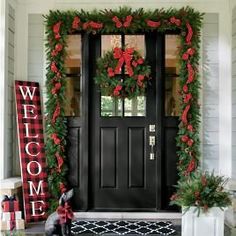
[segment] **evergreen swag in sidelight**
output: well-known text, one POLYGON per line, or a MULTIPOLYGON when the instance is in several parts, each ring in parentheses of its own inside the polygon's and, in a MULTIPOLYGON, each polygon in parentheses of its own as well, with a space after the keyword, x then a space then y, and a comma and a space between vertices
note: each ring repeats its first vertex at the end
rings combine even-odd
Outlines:
MULTIPOLYGON (((181 86, 180 96, 182 113, 180 117, 179 131, 176 140, 179 148, 178 155, 178 169, 180 177, 191 175, 198 168, 199 158, 199 120, 200 116, 198 99, 200 86, 198 70, 200 41, 200 33, 202 18, 202 14, 189 7, 178 9, 170 9, 166 10, 160 9, 146 11, 142 9, 133 10, 129 8, 124 7, 117 10, 108 10, 87 12, 83 10, 79 11, 51 11, 45 18, 47 39, 46 48, 48 64, 46 85, 47 89, 46 116, 46 131, 47 135, 46 150, 49 176, 48 180, 51 193, 51 210, 55 209, 57 203, 57 199, 60 194, 60 183, 66 183, 66 176, 67 172, 65 151, 67 130, 65 116, 64 118, 65 90, 66 85, 64 64, 66 53, 65 51, 67 35, 85 32, 95 34, 123 33, 128 34, 155 31, 159 32, 172 31, 176 31, 180 33, 181 39, 181 46, 179 50, 179 54, 181 86)), ((146 77, 144 81, 144 88, 149 75, 149 69, 146 65, 146 77)), ((110 84, 108 87, 113 89, 113 94, 121 91, 119 86, 115 92, 113 88, 110 84)), ((125 96, 132 96, 132 92, 131 94, 125 96)))

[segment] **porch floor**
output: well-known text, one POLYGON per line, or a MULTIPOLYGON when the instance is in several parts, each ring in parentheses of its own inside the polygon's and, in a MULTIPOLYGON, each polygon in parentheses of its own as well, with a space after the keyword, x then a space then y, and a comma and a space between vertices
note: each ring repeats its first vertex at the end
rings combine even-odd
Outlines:
MULTIPOLYGON (((44 236, 44 222, 38 222, 40 223, 36 223, 28 224, 26 229, 23 231, 18 231, 18 234, 14 234, 12 235, 19 236, 44 236)), ((181 220, 177 220, 169 219, 173 224, 177 232, 174 234, 172 235, 177 236, 181 236, 181 220)), ((225 232, 224 236, 236 236, 236 232, 231 230, 228 226, 225 225, 225 232)), ((9 232, 7 232, 0 234, 0 235, 5 236, 9 235, 9 232)), ((160 218, 158 221, 162 221, 160 218)), ((163 221, 167 221, 167 219, 163 220, 163 221)), ((89 234, 85 234, 83 235, 87 235, 89 234)), ((82 220, 84 219, 79 219, 82 220)), ((82 235, 84 234, 79 234, 82 235)), ((87 218, 86 220, 88 220, 87 218)), ((109 220, 111 220, 110 218, 109 220)))
MULTIPOLYGON (((44 222, 40 222, 38 223, 34 223, 28 224, 26 229, 23 231, 19 231, 19 236, 24 236, 22 235, 29 236, 44 236, 44 222)), ((165 219, 163 220, 159 219, 158 221, 164 221, 162 222, 171 221, 173 225, 172 229, 173 228, 177 231, 173 234, 170 234, 176 236, 181 236, 181 225, 180 227, 181 220, 169 220, 165 219)), ((79 221, 95 221, 92 219, 81 219, 80 217, 79 221)), ((87 233, 83 234, 84 233, 78 235, 96 235, 92 233, 87 233)), ((103 234, 109 236, 115 235, 117 236, 119 234, 103 234)), ((113 219, 107 219, 110 221, 117 221, 117 219, 111 220, 113 219)), ((151 234, 154 236, 154 235, 159 236, 161 236, 161 234, 151 234)), ((131 234, 134 235, 140 236, 140 234, 131 234)), ((104 235, 102 234, 95 234, 98 235, 104 235)), ((137 219, 133 220, 136 221, 137 221, 137 219)), ((144 220, 147 221, 151 221, 149 220, 144 220)), ((99 219, 95 219, 96 221, 99 219)), ((104 219, 101 220, 104 221, 104 219)), ((131 221, 130 218, 129 221, 131 221)), ((5 235, 7 236, 7 234, 5 235)), ((5 236, 4 234, 3 236, 5 236)), ((228 234, 227 236, 229 236, 228 234)))

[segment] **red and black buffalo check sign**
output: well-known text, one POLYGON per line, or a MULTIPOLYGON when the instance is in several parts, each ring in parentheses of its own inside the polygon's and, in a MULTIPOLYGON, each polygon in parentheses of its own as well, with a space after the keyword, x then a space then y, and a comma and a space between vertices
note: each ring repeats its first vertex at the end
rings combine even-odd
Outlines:
POLYGON ((44 146, 44 142, 43 125, 41 109, 40 96, 39 83, 22 81, 15 81, 16 108, 17 112, 17 121, 18 131, 19 149, 23 187, 24 209, 26 222, 33 222, 47 219, 46 218, 46 213, 48 206, 48 190, 46 166, 46 162, 44 146))

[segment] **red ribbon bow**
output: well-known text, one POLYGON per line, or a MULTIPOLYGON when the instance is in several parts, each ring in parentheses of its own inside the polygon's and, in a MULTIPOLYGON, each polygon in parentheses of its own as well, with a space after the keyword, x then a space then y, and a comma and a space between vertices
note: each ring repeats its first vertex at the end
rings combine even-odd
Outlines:
POLYGON ((72 29, 78 29, 79 27, 80 22, 80 18, 77 16, 75 16, 73 21, 72 24, 72 29))
POLYGON ((61 36, 60 33, 60 29, 62 22, 61 21, 57 22, 57 23, 53 25, 53 30, 55 39, 59 40, 61 36))
POLYGON ((191 64, 189 63, 187 63, 187 67, 188 75, 187 84, 192 83, 194 79, 195 72, 191 64))
POLYGON ((177 25, 175 26, 180 26, 181 24, 181 23, 180 19, 173 17, 171 17, 170 20, 171 23, 177 25))
POLYGON ((134 49, 132 48, 128 48, 123 51, 121 48, 116 47, 115 49, 114 47, 113 55, 115 59, 119 59, 118 62, 118 63, 114 71, 116 73, 114 74, 119 74, 120 70, 124 63, 126 64, 126 68, 128 73, 130 77, 133 76, 134 73, 132 68, 131 66, 131 62, 133 55, 134 49))
POLYGON ((90 28, 95 29, 101 29, 103 27, 103 23, 100 23, 92 21, 87 21, 89 22, 85 22, 83 25, 83 29, 85 30, 90 27, 90 28))
POLYGON ((187 168, 187 173, 186 174, 190 173, 191 172, 196 168, 196 164, 194 159, 192 158, 187 168))
POLYGON ((131 15, 127 15, 129 16, 126 16, 124 23, 122 24, 121 20, 116 16, 115 15, 112 19, 112 21, 116 23, 116 27, 119 28, 123 27, 122 26, 126 28, 129 27, 133 18, 131 15))
POLYGON ((64 161, 61 155, 60 155, 57 151, 55 155, 57 160, 57 166, 58 164, 57 168, 57 172, 59 172, 60 174, 64 161))
POLYGON ((191 43, 192 38, 193 34, 193 31, 191 26, 187 21, 186 25, 188 32, 186 38, 186 42, 189 46, 191 43))
POLYGON ((160 23, 162 22, 158 21, 147 20, 146 22, 149 27, 156 28, 160 26, 162 24, 160 23))
POLYGON ((182 114, 181 118, 182 122, 186 125, 188 121, 187 122, 187 117, 190 107, 189 103, 185 108, 182 114))
POLYGON ((16 225, 15 216, 15 212, 10 212, 10 228, 11 232, 15 227, 16 225))
POLYGON ((56 106, 55 110, 53 114, 52 121, 52 122, 54 125, 56 121, 60 114, 61 110, 61 108, 59 102, 58 102, 56 106))
POLYGON ((57 135, 58 134, 54 133, 52 134, 51 135, 51 139, 53 139, 55 145, 59 145, 61 141, 57 135))
POLYGON ((64 224, 68 222, 70 220, 72 220, 74 215, 70 205, 69 205, 66 201, 64 206, 60 206, 57 208, 57 212, 59 216, 60 220, 60 224, 64 224))

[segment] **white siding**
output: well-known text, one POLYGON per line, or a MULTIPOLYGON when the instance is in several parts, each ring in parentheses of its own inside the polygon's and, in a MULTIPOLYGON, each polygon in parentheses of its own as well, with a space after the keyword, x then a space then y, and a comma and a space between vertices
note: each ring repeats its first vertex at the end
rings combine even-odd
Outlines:
POLYGON ((15 156, 16 138, 15 139, 16 131, 15 111, 14 102, 13 89, 13 85, 15 74, 14 66, 15 62, 15 57, 14 53, 15 45, 15 11, 13 7, 9 4, 8 3, 7 10, 7 25, 8 39, 7 56, 7 69, 8 67, 7 76, 7 82, 8 88, 7 95, 8 93, 7 100, 7 121, 8 119, 7 126, 7 144, 6 151, 7 149, 6 156, 7 154, 6 163, 6 176, 11 176, 15 174, 14 171, 15 160, 16 160, 15 156))
POLYGON ((41 88, 42 88, 44 84, 43 75, 44 66, 43 62, 44 48, 44 31, 43 16, 40 14, 29 14, 28 41, 28 80, 31 81, 36 81, 40 83, 41 88))
POLYGON ((28 23, 28 81, 33 81, 38 82, 40 83, 41 101, 41 105, 42 113, 43 113, 46 96, 43 97, 43 93, 45 95, 45 81, 43 77, 45 68, 44 67, 44 51, 45 53, 44 46, 44 20, 42 15, 40 14, 29 14, 28 23))
POLYGON ((214 169, 217 173, 219 166, 219 71, 218 48, 218 40, 219 34, 218 30, 219 24, 219 17, 217 13, 209 13, 205 14, 203 22, 202 40, 203 54, 202 58, 203 68, 202 91, 203 100, 202 107, 202 127, 203 131, 202 146, 203 144, 202 151, 203 160, 202 164, 204 169, 214 169))
POLYGON ((235 167, 236 159, 236 7, 234 7, 232 17, 232 163, 233 161, 232 170, 232 176, 235 180, 236 176, 236 168, 233 168, 234 165, 235 167))

